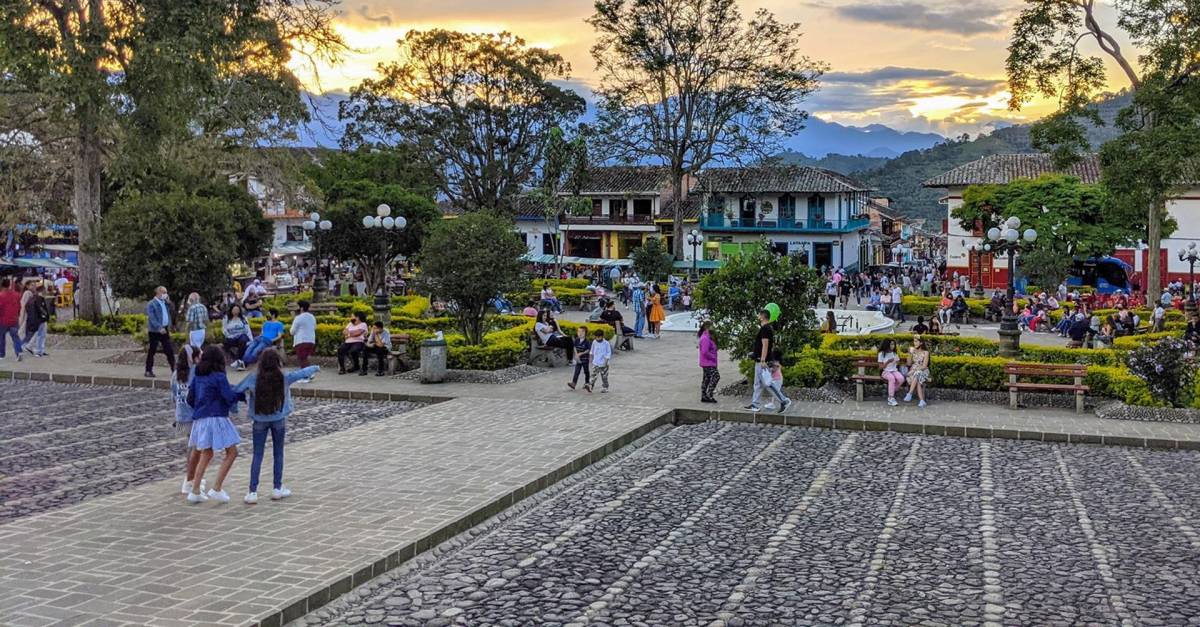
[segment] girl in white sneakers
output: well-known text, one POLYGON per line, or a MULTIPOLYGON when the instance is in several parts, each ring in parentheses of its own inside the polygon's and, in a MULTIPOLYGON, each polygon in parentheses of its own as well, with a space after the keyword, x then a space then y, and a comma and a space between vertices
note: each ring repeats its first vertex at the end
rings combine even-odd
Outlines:
POLYGON ((246 504, 258 503, 257 491, 267 435, 271 435, 273 452, 273 489, 271 495, 272 501, 289 497, 291 493, 282 483, 284 459, 284 442, 286 434, 286 419, 293 410, 290 387, 299 381, 309 379, 319 371, 319 366, 312 366, 293 371, 285 375, 281 368, 281 359, 274 349, 266 349, 260 354, 257 370, 236 386, 235 391, 247 394, 248 416, 252 421, 253 454, 250 471, 251 475, 248 493, 243 499, 246 504))

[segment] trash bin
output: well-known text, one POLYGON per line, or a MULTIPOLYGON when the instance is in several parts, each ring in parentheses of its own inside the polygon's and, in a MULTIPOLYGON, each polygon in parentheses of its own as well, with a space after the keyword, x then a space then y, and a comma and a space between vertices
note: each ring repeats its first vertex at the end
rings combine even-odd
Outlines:
POLYGON ((444 382, 447 368, 447 344, 445 340, 431 339, 421 342, 420 353, 421 357, 420 366, 420 383, 439 383, 444 382))

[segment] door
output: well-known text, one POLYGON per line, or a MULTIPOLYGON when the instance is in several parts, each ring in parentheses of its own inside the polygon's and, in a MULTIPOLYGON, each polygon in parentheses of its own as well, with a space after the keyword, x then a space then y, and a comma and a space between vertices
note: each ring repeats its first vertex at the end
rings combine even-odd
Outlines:
POLYGON ((740 217, 740 226, 745 227, 750 226, 754 226, 756 222, 757 202, 752 198, 743 198, 741 202, 740 217))
POLYGON ((969 263, 968 272, 969 279, 972 285, 978 284, 987 289, 991 289, 999 287, 996 283, 996 274, 993 270, 993 255, 990 253, 983 254, 968 252, 969 263))
POLYGON ((813 248, 814 256, 813 261, 816 268, 827 268, 833 266, 833 255, 832 251, 833 247, 832 243, 826 242, 814 243, 813 248))

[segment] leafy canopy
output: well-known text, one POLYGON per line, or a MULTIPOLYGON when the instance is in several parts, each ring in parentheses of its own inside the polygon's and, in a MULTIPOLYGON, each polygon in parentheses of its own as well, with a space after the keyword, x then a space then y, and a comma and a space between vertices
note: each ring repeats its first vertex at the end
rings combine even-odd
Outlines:
POLYGON ((481 345, 486 327, 486 317, 492 309, 490 302, 496 295, 528 288, 521 258, 526 251, 525 243, 516 235, 511 219, 488 212, 476 212, 434 224, 423 245, 419 257, 421 268, 420 280, 433 296, 446 299, 454 313, 460 329, 470 344, 481 345))
POLYGON ((630 254, 634 270, 643 281, 656 282, 665 280, 673 270, 674 258, 666 248, 661 238, 657 237, 647 237, 641 245, 633 249, 630 254))
POLYGON ((780 318, 773 324, 779 349, 785 354, 793 353, 819 340, 817 333, 818 322, 813 309, 821 295, 825 283, 814 270, 796 255, 776 256, 764 241, 761 246, 745 246, 740 253, 726 260, 725 265, 702 279, 696 297, 698 306, 706 311, 708 319, 712 321, 713 338, 719 346, 730 351, 735 357, 744 358, 750 354, 754 337, 758 330, 758 313, 767 304, 773 302, 781 306, 780 318))
POLYGON ((550 130, 576 119, 586 110, 582 97, 550 81, 567 77, 570 67, 561 56, 544 49, 527 46, 523 40, 510 34, 470 34, 443 30, 411 31, 401 40, 397 61, 380 66, 380 77, 366 80, 351 91, 351 98, 340 106, 340 117, 349 121, 344 144, 351 146, 366 142, 410 143, 420 148, 419 155, 437 176, 438 190, 465 210, 496 209, 509 211, 516 195, 535 177, 543 156, 545 140, 550 130))
MULTIPOLYGON (((592 52, 599 76, 598 129, 606 159, 632 163, 651 159, 669 167, 675 180, 672 200, 678 205, 682 176, 695 173, 714 161, 740 162, 760 158, 776 152, 782 138, 800 131, 807 116, 801 104, 814 89, 823 67, 799 53, 800 25, 782 23, 764 9, 744 20, 736 0, 598 0, 589 23, 598 33, 592 52)), ((682 213, 674 213, 674 255, 682 259, 683 241, 682 213)))
POLYGON ((166 286, 177 300, 184 294, 195 291, 211 302, 229 283, 229 266, 235 262, 249 262, 265 253, 272 237, 272 226, 263 216, 257 202, 242 189, 222 181, 197 185, 172 184, 152 191, 130 193, 119 198, 109 210, 94 241, 88 247, 91 252, 98 252, 107 269, 113 290, 117 295, 134 298, 150 298, 158 285, 166 286))

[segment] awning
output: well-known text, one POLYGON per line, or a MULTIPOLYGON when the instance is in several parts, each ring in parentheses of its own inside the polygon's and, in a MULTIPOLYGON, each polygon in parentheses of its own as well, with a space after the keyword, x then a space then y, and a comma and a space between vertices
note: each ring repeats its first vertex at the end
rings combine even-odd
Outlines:
POLYGON ((273 255, 281 256, 296 255, 304 255, 310 253, 312 250, 311 242, 305 241, 289 241, 281 244, 274 245, 271 251, 273 255))
POLYGON ((0 257, 0 266, 5 267, 31 268, 50 269, 76 269, 77 265, 64 259, 54 258, 16 258, 0 257))
MULTIPOLYGON (((565 256, 561 258, 561 263, 566 264, 573 264, 610 267, 615 266, 632 266, 632 261, 628 259, 611 259, 565 256)), ((530 254, 523 255, 522 260, 528 263, 545 264, 555 264, 558 260, 557 255, 547 254, 530 254)))
POLYGON ((61 252, 79 252, 79 246, 70 244, 40 244, 36 247, 46 251, 61 252))
MULTIPOLYGON (((721 268, 724 264, 724 260, 697 260, 695 267, 700 270, 713 270, 721 268)), ((674 267, 678 269, 685 269, 690 270, 693 266, 691 261, 674 261, 674 267)))

